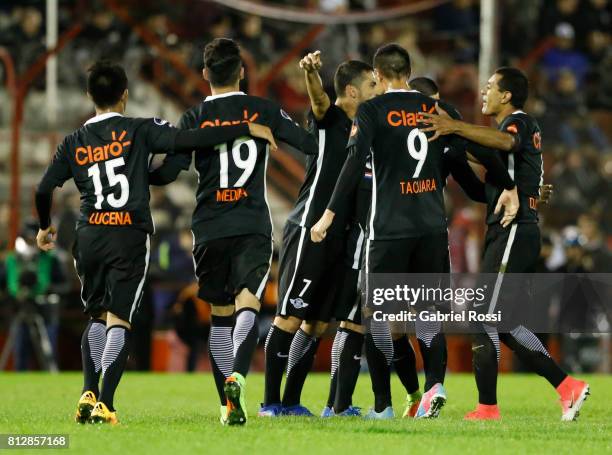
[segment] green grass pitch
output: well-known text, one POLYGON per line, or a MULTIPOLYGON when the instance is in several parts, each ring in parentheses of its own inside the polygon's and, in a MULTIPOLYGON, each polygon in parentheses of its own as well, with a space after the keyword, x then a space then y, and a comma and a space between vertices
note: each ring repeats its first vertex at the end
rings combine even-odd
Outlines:
MULTIPOLYGON (((429 453, 555 453, 603 453, 612 451, 612 376, 588 376, 592 394, 586 402, 578 422, 565 423, 560 421, 560 412, 555 393, 543 379, 533 375, 502 375, 498 384, 503 421, 499 422, 464 422, 461 417, 474 406, 477 397, 472 375, 449 374, 446 383, 449 400, 439 419, 430 421, 403 420, 399 418, 389 421, 370 422, 357 418, 339 419, 301 418, 259 419, 256 415, 263 388, 263 375, 250 374, 247 384, 250 419, 246 427, 223 427, 218 423, 219 408, 211 374, 143 374, 127 372, 124 376, 116 397, 120 425, 116 427, 79 425, 72 422, 75 405, 80 393, 81 376, 77 373, 47 374, 0 374, 0 433, 61 433, 70 435, 70 450, 50 450, 61 453, 134 454, 253 454, 332 453, 338 455, 404 453, 420 454, 429 453)), ((315 413, 320 413, 327 395, 328 375, 315 373, 307 379, 302 401, 315 413)), ((354 398, 354 404, 367 408, 372 403, 369 376, 361 375, 354 398)), ((396 415, 402 412, 404 393, 398 380, 394 377, 393 392, 396 415)), ((9 453, 28 453, 23 449, 9 453)))

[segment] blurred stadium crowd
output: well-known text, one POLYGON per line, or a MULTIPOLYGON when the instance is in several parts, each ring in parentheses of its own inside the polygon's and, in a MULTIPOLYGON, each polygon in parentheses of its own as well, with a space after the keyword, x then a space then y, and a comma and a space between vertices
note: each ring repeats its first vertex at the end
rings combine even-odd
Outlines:
MULTIPOLYGON (((342 60, 356 58, 369 61, 380 44, 395 40, 410 51, 414 76, 430 76, 439 83, 442 97, 457 106, 467 120, 479 120, 478 54, 479 50, 479 1, 455 0, 419 15, 373 24, 328 26, 284 66, 276 64, 300 43, 309 26, 237 13, 216 3, 196 0, 125 0, 120 7, 129 12, 129 21, 117 14, 117 1, 60 1, 59 33, 83 19, 85 29, 58 54, 60 93, 59 121, 51 129, 44 115, 44 75, 37 79, 27 98, 22 154, 24 175, 40 176, 58 137, 81 125, 93 112, 83 95, 86 68, 98 58, 107 57, 124 63, 130 79, 130 114, 145 116, 162 116, 175 123, 181 112, 204 97, 197 80, 202 66, 202 46, 214 37, 236 37, 249 57, 248 80, 262 82, 263 95, 275 99, 297 119, 303 120, 310 106, 297 58, 309 50, 320 49, 324 58, 323 79, 331 95, 333 71, 342 60), (160 47, 172 53, 173 59, 161 58, 160 47), (197 78, 184 77, 186 69, 197 78)), ((531 80, 531 95, 526 110, 536 116, 544 133, 545 181, 555 185, 552 203, 542 209, 544 233, 541 271, 612 272, 612 2, 606 0, 500 0, 498 15, 499 42, 498 63, 524 67, 531 80)), ((152 206, 157 232, 144 310, 135 325, 139 342, 133 355, 134 369, 163 368, 169 361, 160 354, 177 340, 156 339, 158 331, 172 328, 186 347, 182 368, 194 369, 206 361, 203 351, 207 334, 208 306, 196 298, 191 255, 192 239, 189 227, 195 175, 187 175, 167 189, 152 188, 152 206)), ((77 192, 68 187, 60 192, 54 224, 59 228, 58 251, 51 260, 42 257, 35 246, 36 225, 25 221, 15 252, 8 252, 8 148, 0 148, 0 342, 6 338, 12 314, 30 301, 43 316, 61 369, 79 369, 79 358, 76 352, 82 324, 78 281, 73 271, 70 252, 78 202, 77 192)), ((44 1, 6 0, 0 4, 0 45, 10 52, 20 75, 45 51, 44 1)), ((477 272, 482 241, 484 208, 468 202, 456 185, 450 184, 448 193, 452 263, 456 272, 477 272)), ((266 3, 307 8, 328 13, 378 9, 406 2, 389 0, 286 0, 266 3)), ((19 331, 13 363, 18 370, 37 366, 26 329, 19 331)), ((10 97, 2 86, 0 90, 0 135, 7 144, 11 118, 10 97)), ((586 356, 565 359, 572 369, 594 370, 599 362, 597 355, 586 356)), ((274 272, 264 300, 269 317, 275 312, 275 276, 274 272)), ((24 188, 23 213, 31 213, 31 186, 24 188)), ((291 195, 284 197, 284 211, 291 205, 291 195)), ((4 81, 7 75, 0 69, 0 79, 4 81)))

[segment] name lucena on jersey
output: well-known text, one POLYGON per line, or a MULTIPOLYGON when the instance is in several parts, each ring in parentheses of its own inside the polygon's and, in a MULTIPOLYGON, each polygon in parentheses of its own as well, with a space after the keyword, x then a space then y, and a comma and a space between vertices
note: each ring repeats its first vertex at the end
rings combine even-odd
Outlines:
POLYGON ((369 229, 371 239, 386 239, 403 238, 444 232, 447 227, 443 196, 444 177, 443 164, 444 149, 448 146, 446 137, 428 143, 428 136, 418 129, 419 112, 434 112, 436 101, 415 91, 393 91, 371 100, 361 105, 349 142, 349 147, 359 147, 360 140, 371 144, 372 170, 372 204, 369 229))
MULTIPOLYGON (((498 129, 513 135, 515 142, 513 150, 509 152, 495 151, 506 165, 509 173, 517 185, 520 205, 515 221, 519 223, 538 223, 538 211, 539 189, 543 181, 543 159, 540 127, 534 118, 522 111, 515 111, 503 120, 498 129)), ((494 215, 494 210, 502 190, 491 182, 487 173, 485 180, 485 188, 487 200, 487 224, 499 223, 503 214, 494 215)))
POLYGON ((150 153, 173 152, 176 130, 169 128, 170 124, 158 119, 146 119, 130 118, 114 113, 95 117, 62 141, 44 177, 58 187, 72 177, 81 195, 80 215, 77 221, 77 228, 89 225, 116 226, 129 226, 153 232, 153 225, 149 207, 149 193, 148 170, 150 153))

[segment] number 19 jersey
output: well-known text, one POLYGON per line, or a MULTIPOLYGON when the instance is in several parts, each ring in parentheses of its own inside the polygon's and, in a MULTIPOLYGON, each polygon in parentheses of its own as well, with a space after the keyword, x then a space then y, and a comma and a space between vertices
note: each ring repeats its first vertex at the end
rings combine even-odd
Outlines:
MULTIPOLYGON (((221 143, 195 154, 195 167, 199 178, 196 199, 196 206, 192 219, 192 228, 196 245, 215 239, 251 234, 272 235, 272 224, 266 191, 266 172, 269 153, 269 147, 266 141, 246 136, 227 143, 221 143)), ((182 117, 178 126, 183 129, 205 128, 249 122, 259 123, 270 127, 276 139, 283 141, 309 154, 316 154, 318 150, 314 137, 298 126, 281 108, 271 101, 239 92, 232 92, 208 97, 203 102, 187 111, 182 117)))

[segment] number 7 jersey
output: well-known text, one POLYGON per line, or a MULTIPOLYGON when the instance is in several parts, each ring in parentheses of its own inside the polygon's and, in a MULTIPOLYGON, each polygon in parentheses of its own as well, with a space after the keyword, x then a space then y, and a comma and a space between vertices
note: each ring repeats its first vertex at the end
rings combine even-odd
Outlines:
MULTIPOLYGON (((193 214, 192 227, 196 244, 215 239, 251 234, 272 235, 272 220, 267 200, 266 173, 270 147, 266 141, 245 136, 226 143, 221 143, 195 154, 195 168, 198 174, 198 185, 196 197, 196 207, 193 214)), ((270 127, 276 139, 285 142, 307 154, 316 154, 318 150, 315 138, 297 125, 277 104, 265 99, 247 95, 241 92, 231 92, 205 98, 203 102, 187 111, 182 117, 178 125, 180 129, 205 128, 249 122, 259 123, 270 127)))

